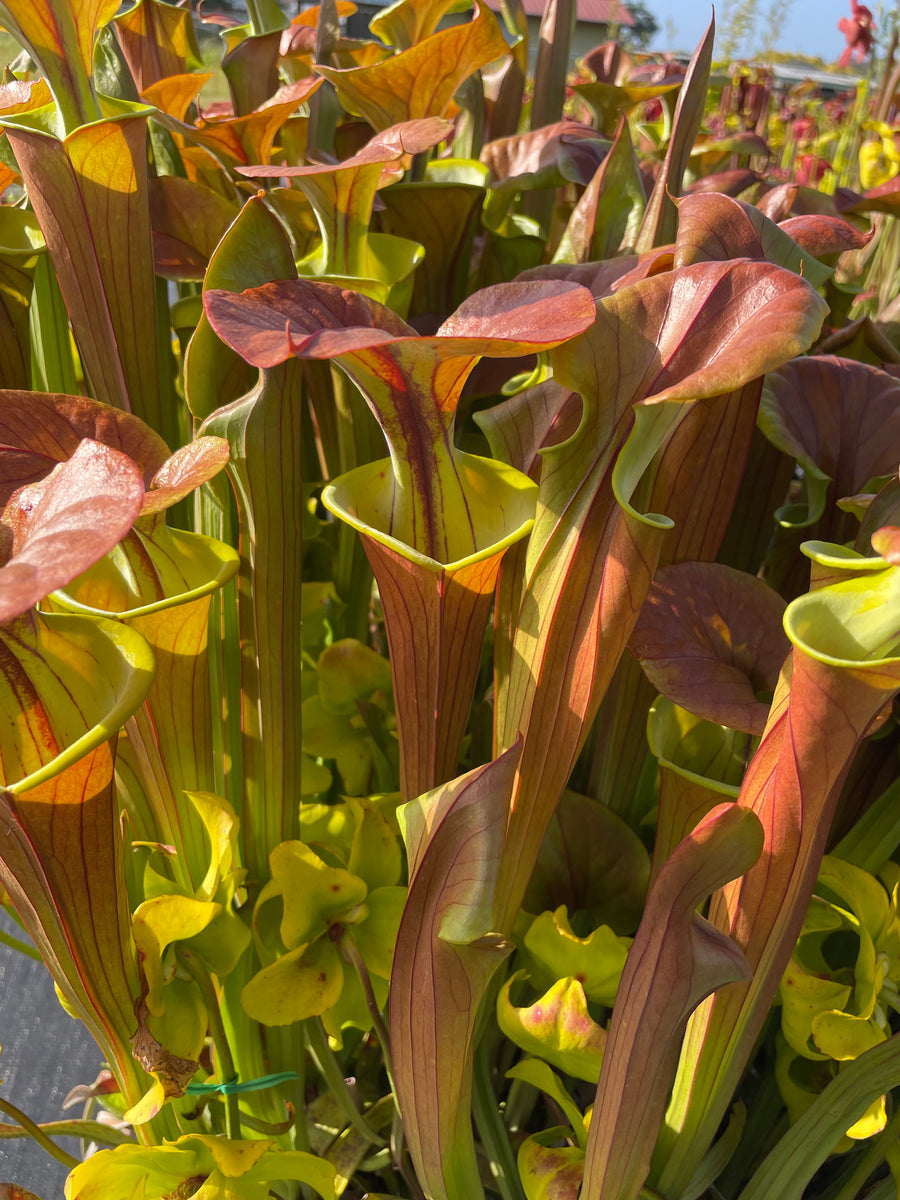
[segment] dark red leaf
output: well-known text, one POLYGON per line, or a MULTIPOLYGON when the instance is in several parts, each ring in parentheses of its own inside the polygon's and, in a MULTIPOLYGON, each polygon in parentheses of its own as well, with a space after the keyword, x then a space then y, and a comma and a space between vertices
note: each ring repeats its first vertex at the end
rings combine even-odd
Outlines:
POLYGON ((779 595, 757 578, 716 563, 678 563, 658 571, 635 627, 629 647, 656 688, 676 704, 712 722, 757 735, 763 734, 770 703, 756 697, 772 693, 790 645, 780 622, 786 605, 779 595))

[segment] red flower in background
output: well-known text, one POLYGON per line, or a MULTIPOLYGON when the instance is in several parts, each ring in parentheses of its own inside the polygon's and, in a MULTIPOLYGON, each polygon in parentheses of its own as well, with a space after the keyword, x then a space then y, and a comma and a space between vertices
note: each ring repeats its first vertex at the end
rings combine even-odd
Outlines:
POLYGON ((831 125, 838 125, 847 119, 850 113, 854 97, 853 93, 849 92, 824 102, 823 108, 831 125))
POLYGON ((817 127, 815 122, 811 117, 805 116, 796 118, 793 122, 793 133, 796 141, 804 141, 813 140, 817 135, 817 127))
POLYGON ((872 11, 867 7, 851 0, 852 18, 841 18, 838 24, 838 29, 845 34, 847 45, 838 61, 838 66, 845 67, 850 63, 855 51, 857 62, 862 62, 872 48, 874 28, 872 11))
POLYGON ((793 181, 803 186, 816 188, 831 165, 824 159, 814 154, 805 154, 798 157, 794 165, 793 181))

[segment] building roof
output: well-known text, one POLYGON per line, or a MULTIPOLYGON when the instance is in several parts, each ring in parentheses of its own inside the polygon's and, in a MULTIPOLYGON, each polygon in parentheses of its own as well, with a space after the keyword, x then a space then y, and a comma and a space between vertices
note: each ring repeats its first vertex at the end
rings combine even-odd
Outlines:
MULTIPOLYGON (((577 20, 584 23, 607 24, 614 23, 624 26, 634 25, 634 20, 627 7, 616 0, 577 0, 577 20)), ((546 8, 546 0, 523 0, 523 7, 526 15, 530 17, 542 17, 546 8)), ((496 13, 500 11, 500 0, 486 0, 487 6, 496 13)))

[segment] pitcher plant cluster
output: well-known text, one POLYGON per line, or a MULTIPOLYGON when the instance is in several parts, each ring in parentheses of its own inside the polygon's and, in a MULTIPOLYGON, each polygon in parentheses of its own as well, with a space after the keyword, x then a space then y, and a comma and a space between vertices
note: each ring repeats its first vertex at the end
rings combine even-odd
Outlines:
MULTIPOLYGON (((743 76, 712 78, 713 24, 686 69, 601 46, 585 59, 573 93, 565 80, 574 3, 548 3, 533 81, 522 5, 400 0, 372 19, 368 41, 340 32, 354 5, 333 0, 288 21, 274 0, 250 0, 248 26, 154 0, 4 0, 0 20, 26 50, 0 85, 0 899, 22 932, 2 940, 45 961, 63 1007, 95 1037, 106 1069, 78 1092, 85 1114, 39 1127, 0 1093, 0 1138, 33 1136, 68 1167, 67 1200, 347 1199, 352 1200, 751 1200, 893 1194, 900 1177, 900 821, 895 696, 900 688, 900 412, 896 171, 867 191, 858 174, 817 190, 767 138, 770 95, 743 76), (230 102, 204 103, 198 33, 219 21, 230 102), (81 1136, 81 1161, 53 1140, 81 1136)), ((852 129, 870 118, 861 92, 852 129)))

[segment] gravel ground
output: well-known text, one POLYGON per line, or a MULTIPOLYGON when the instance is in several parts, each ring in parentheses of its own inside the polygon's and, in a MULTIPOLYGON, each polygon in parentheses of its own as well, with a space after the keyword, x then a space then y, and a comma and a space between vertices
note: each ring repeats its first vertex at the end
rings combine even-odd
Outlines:
MULTIPOLYGON (((48 970, 41 964, 0 944, 0 1096, 39 1122, 80 1115, 75 1109, 64 1115, 60 1104, 73 1085, 93 1081, 100 1067, 99 1050, 81 1024, 70 1018, 58 1004, 48 970)), ((29 1139, 4 1139, 0 1141, 0 1181, 25 1187, 43 1200, 62 1200, 66 1169, 29 1139)), ((21 933, 0 909, 0 928, 17 935, 21 933)), ((78 1155, 78 1142, 67 1138, 58 1143, 71 1153, 78 1155)), ((10 1121, 0 1113, 0 1122, 10 1121)))

